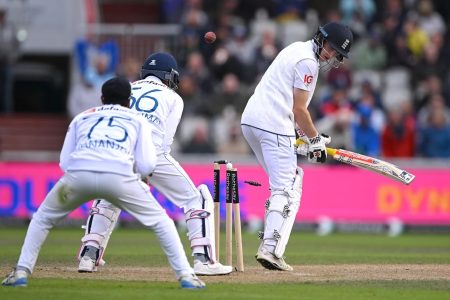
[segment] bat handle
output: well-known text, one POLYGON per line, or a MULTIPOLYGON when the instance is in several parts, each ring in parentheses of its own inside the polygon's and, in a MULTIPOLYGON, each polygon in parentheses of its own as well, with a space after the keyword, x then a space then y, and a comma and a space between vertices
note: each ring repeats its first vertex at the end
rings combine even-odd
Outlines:
POLYGON ((337 149, 327 147, 326 150, 327 150, 327 154, 330 156, 334 156, 337 152, 337 149))
MULTIPOLYGON (((326 146, 327 153, 328 155, 333 156, 335 155, 338 150, 333 148, 327 147, 326 146)), ((306 144, 305 143, 303 140, 299 139, 297 139, 296 142, 296 146, 298 146, 302 144, 306 144)))

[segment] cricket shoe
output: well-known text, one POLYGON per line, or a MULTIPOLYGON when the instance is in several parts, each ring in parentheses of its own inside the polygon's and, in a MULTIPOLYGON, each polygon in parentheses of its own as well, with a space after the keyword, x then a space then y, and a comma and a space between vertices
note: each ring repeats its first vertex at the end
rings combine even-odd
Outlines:
POLYGON ((180 286, 181 288, 186 289, 201 289, 206 287, 205 283, 198 278, 195 274, 190 274, 188 275, 184 275, 179 278, 180 286))
POLYGON ((90 257, 86 255, 81 258, 80 261, 78 269, 78 272, 83 273, 89 273, 96 272, 97 270, 96 262, 90 257))
POLYGON ((28 281, 28 274, 26 271, 22 270, 17 270, 13 269, 11 273, 2 281, 2 285, 5 286, 23 287, 27 287, 28 281))
POLYGON ((202 262, 199 260, 194 260, 194 271, 196 275, 213 276, 230 274, 233 271, 232 266, 225 266, 218 262, 214 263, 208 262, 202 262))
POLYGON ((289 271, 293 271, 293 268, 284 261, 284 258, 279 258, 275 256, 265 248, 264 247, 260 247, 260 248, 255 256, 257 261, 265 268, 271 270, 289 271))

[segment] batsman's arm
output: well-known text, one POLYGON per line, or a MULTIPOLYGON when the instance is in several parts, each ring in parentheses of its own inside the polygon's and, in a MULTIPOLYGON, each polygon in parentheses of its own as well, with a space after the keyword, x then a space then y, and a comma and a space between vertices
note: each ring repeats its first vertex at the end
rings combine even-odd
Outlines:
POLYGON ((307 108, 307 105, 309 97, 309 91, 304 90, 296 88, 294 88, 294 102, 293 111, 294 117, 296 122, 299 126, 304 132, 309 139, 318 135, 318 131, 316 129, 314 125, 310 114, 307 108))

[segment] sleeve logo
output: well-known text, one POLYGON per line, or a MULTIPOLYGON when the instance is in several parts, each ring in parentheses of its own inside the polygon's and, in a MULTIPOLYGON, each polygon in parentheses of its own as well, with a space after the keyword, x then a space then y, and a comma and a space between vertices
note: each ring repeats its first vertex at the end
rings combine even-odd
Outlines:
POLYGON ((304 82, 307 86, 308 85, 312 82, 313 78, 313 76, 311 75, 305 75, 304 78, 304 82))

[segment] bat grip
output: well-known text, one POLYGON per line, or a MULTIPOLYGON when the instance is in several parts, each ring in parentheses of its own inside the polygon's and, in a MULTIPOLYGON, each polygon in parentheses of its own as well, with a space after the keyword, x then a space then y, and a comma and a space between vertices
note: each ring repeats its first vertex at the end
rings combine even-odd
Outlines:
MULTIPOLYGON (((336 154, 337 150, 337 149, 332 148, 328 147, 326 147, 327 153, 328 155, 333 156, 336 154)), ((306 144, 305 143, 303 140, 299 139, 297 139, 296 142, 296 146, 298 146, 302 144, 306 144)))

